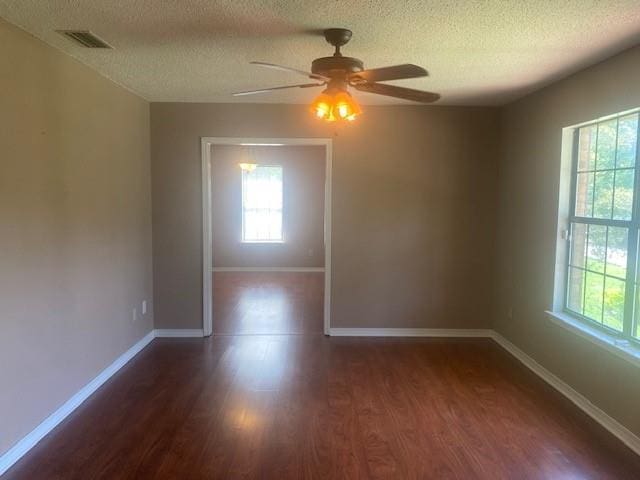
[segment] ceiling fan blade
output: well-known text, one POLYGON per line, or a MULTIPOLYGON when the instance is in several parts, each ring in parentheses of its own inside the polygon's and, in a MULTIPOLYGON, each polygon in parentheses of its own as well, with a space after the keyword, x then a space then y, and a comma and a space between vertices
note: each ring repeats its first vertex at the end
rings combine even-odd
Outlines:
POLYGON ((273 69, 291 72, 303 75, 309 78, 320 80, 327 82, 330 80, 328 77, 310 72, 293 68, 264 62, 252 61, 248 63, 255 65, 273 69))
POLYGON ((431 103, 436 101, 440 98, 440 94, 401 87, 393 85, 373 83, 363 83, 361 84, 355 84, 353 87, 360 91, 404 99, 416 102, 425 103, 431 103))
POLYGON ((305 84, 292 85, 273 87, 255 90, 248 91, 244 91, 232 93, 233 96, 242 96, 262 93, 272 91, 286 89, 296 88, 300 88, 319 87, 324 85, 324 83, 311 83, 305 84))
POLYGON ((423 68, 419 66, 411 64, 405 64, 393 66, 366 70, 352 73, 349 77, 350 81, 355 83, 364 82, 374 82, 423 77, 428 76, 428 72, 423 68))

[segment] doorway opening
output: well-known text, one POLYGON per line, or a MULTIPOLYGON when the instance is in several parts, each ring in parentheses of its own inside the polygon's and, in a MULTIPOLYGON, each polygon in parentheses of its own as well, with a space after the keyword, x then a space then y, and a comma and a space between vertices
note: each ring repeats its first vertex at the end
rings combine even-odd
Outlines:
POLYGON ((205 335, 330 333, 331 242, 331 139, 255 139, 204 137, 202 141, 203 235, 203 330, 205 335))

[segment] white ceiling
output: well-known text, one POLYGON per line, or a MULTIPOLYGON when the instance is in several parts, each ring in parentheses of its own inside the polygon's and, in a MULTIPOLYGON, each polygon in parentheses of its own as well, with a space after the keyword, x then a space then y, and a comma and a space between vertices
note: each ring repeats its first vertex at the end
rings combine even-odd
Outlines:
MULTIPOLYGON (((442 93, 441 104, 500 105, 640 42, 640 0, 459 0, 439 1, 409 0, 0 0, 1 16, 151 101, 308 103, 314 92, 298 89, 245 97, 231 97, 230 92, 300 82, 306 78, 249 65, 250 59, 275 63, 308 70, 312 59, 333 53, 319 32, 325 27, 347 27, 354 31, 353 38, 342 53, 362 59, 369 68, 411 62, 428 68, 431 77, 390 83, 442 93), (54 31, 58 29, 89 29, 116 48, 108 51, 83 49, 54 31)), ((359 93, 355 95, 365 104, 407 103, 385 97, 359 93)))

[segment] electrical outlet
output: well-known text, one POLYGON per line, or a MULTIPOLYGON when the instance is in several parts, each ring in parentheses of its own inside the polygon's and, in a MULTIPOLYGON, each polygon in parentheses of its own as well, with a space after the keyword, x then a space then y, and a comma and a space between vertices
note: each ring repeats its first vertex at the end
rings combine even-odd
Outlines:
POLYGON ((148 301, 144 300, 142 302, 142 307, 141 312, 142 310, 142 315, 146 315, 147 311, 147 302, 148 301))
POLYGON ((132 315, 132 321, 135 322, 137 321, 137 308, 133 308, 132 315))

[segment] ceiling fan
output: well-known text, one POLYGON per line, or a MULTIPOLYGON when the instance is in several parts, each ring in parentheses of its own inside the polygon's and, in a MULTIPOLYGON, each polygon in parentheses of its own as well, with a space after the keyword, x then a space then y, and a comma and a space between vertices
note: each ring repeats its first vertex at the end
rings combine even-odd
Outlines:
POLYGON ((365 70, 363 62, 356 58, 343 56, 340 49, 351 40, 352 34, 351 30, 340 28, 331 28, 323 31, 326 41, 335 47, 334 56, 318 58, 312 61, 311 72, 274 64, 254 61, 249 63, 258 66, 297 73, 316 81, 312 83, 281 86, 233 93, 234 96, 243 96, 285 89, 319 87, 326 86, 326 89, 311 103, 311 110, 318 118, 331 122, 341 120, 353 121, 362 111, 358 104, 348 92, 348 87, 352 87, 359 91, 383 95, 423 103, 432 103, 440 98, 440 94, 390 85, 376 82, 429 76, 424 68, 411 64, 405 64, 365 70))

